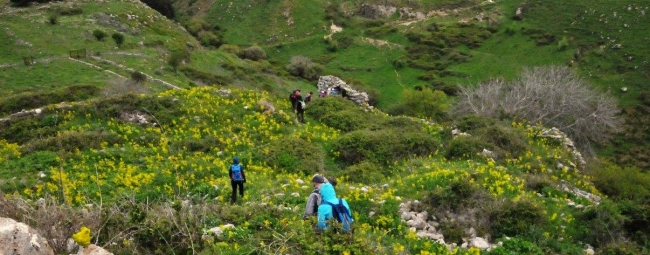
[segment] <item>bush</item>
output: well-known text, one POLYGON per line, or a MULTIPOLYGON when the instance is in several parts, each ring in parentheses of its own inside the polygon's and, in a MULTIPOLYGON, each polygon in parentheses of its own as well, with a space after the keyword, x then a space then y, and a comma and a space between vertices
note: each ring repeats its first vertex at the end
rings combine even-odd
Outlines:
POLYGON ((363 129, 371 125, 368 118, 367 114, 361 111, 356 111, 352 109, 340 111, 331 112, 319 118, 323 123, 329 126, 340 130, 344 132, 348 132, 356 130, 363 129))
POLYGON ((582 222, 583 232, 579 240, 583 240, 587 243, 598 245, 606 245, 610 243, 615 243, 623 240, 623 225, 626 218, 621 214, 620 209, 616 204, 608 200, 604 200, 598 206, 589 207, 575 218, 581 222, 582 222))
POLYGON ((287 71, 294 76, 301 77, 308 80, 313 81, 317 80, 320 76, 320 74, 324 71, 324 67, 318 64, 312 62, 308 57, 302 56, 294 56, 290 58, 290 63, 286 67, 287 71))
POLYGON ((392 62, 393 67, 397 69, 401 69, 405 67, 406 66, 408 62, 408 58, 405 56, 401 56, 397 58, 392 62))
POLYGON ((223 39, 221 35, 216 33, 212 31, 200 31, 198 34, 197 38, 201 44, 201 45, 206 46, 218 47, 222 45, 223 43, 223 39))
POLYGON ((387 110, 388 113, 394 115, 407 115, 420 118, 441 119, 445 119, 447 116, 447 112, 451 106, 450 101, 443 91, 436 91, 426 88, 421 90, 423 91, 411 90, 404 91, 402 103, 387 110))
POLYGON ((43 137, 37 140, 30 141, 23 146, 22 151, 29 153, 40 151, 57 151, 61 150, 68 151, 73 151, 77 149, 81 150, 88 149, 99 149, 102 142, 106 142, 109 144, 114 144, 120 142, 119 137, 110 133, 98 131, 88 131, 80 132, 68 131, 56 136, 47 137, 43 137))
POLYGON ((322 162, 322 159, 325 158, 325 153, 319 145, 298 138, 286 136, 285 137, 273 143, 266 146, 257 153, 253 158, 262 162, 266 162, 267 165, 284 172, 291 173, 295 173, 300 175, 309 176, 315 173, 322 173, 325 167, 322 162), (268 153, 261 153, 266 150, 268 153))
POLYGON ((189 51, 185 50, 179 50, 177 51, 173 51, 170 55, 167 61, 168 64, 173 67, 174 70, 177 70, 178 66, 182 63, 189 60, 190 56, 190 55, 189 51))
POLYGON ((103 31, 98 29, 93 31, 93 36, 99 41, 103 41, 103 39, 108 35, 103 31))
POLYGON ((502 245, 496 247, 487 252, 488 255, 506 255, 517 254, 540 255, 544 255, 543 251, 535 244, 519 238, 505 238, 501 239, 502 245))
POLYGON ((566 36, 563 36, 561 40, 558 43, 558 50, 563 51, 567 49, 569 45, 568 38, 567 40, 566 36))
POLYGON ((74 85, 65 88, 50 92, 30 93, 23 93, 0 98, 0 114, 9 114, 20 111, 24 109, 31 109, 65 101, 79 101, 88 99, 99 95, 100 89, 99 87, 88 85, 74 85))
POLYGON ((145 84, 134 79, 132 80, 128 80, 120 78, 115 78, 108 81, 106 85, 102 91, 101 94, 105 96, 114 96, 128 94, 146 94, 150 92, 149 88, 145 86, 145 84))
POLYGON ((119 33, 115 33, 111 36, 113 40, 114 40, 118 47, 122 47, 121 46, 124 42, 125 38, 123 34, 119 33))
POLYGON ((144 74, 138 71, 135 71, 131 73, 131 79, 134 81, 141 83, 141 82, 145 82, 147 80, 147 76, 144 74))
POLYGON ((463 159, 476 158, 478 153, 482 151, 483 149, 494 150, 494 147, 490 144, 478 138, 471 136, 460 136, 451 140, 449 144, 445 153, 445 158, 450 159, 463 159))
POLYGON ((255 61, 266 59, 266 54, 262 48, 258 46, 252 46, 247 48, 240 52, 239 56, 244 59, 249 59, 255 61))
POLYGON ((385 181, 387 177, 391 175, 387 167, 381 166, 371 162, 367 161, 362 161, 344 169, 345 173, 346 179, 351 182, 362 183, 379 183, 385 181))
POLYGON ((219 50, 224 52, 236 55, 239 55, 241 51, 240 47, 236 45, 226 44, 222 44, 219 48, 219 50))
POLYGON ((511 127, 502 124, 500 125, 493 125, 482 128, 469 133, 480 139, 492 145, 494 149, 503 151, 506 155, 502 155, 509 158, 516 158, 527 151, 528 151, 528 140, 525 134, 521 131, 511 127))
POLYGON ((446 211, 450 210, 455 211, 460 208, 467 207, 472 201, 471 199, 475 193, 479 192, 480 188, 471 181, 465 179, 461 180, 455 181, 444 187, 440 187, 430 192, 423 201, 427 206, 435 211, 446 211))
POLYGON ((525 200, 514 201, 506 200, 499 206, 488 212, 489 224, 490 224, 491 236, 497 238, 507 236, 528 236, 535 235, 540 226, 544 226, 546 223, 546 219, 543 208, 531 201, 525 200))
POLYGON ((347 165, 353 165, 363 161, 368 161, 381 166, 387 166, 391 164, 395 161, 413 156, 425 156, 433 154, 440 146, 440 142, 432 137, 423 132, 408 132, 398 129, 385 129, 372 131, 368 130, 361 130, 355 131, 342 135, 334 142, 333 147, 334 151, 338 151, 340 160, 347 165))
POLYGON ((58 14, 52 14, 48 16, 48 22, 50 25, 54 25, 58 24, 58 16, 59 18, 58 14))
POLYGON ((552 66, 524 70, 517 82, 507 83, 501 80, 493 80, 480 85, 475 89, 461 87, 458 104, 453 112, 457 114, 473 114, 495 118, 502 118, 524 120, 534 123, 540 122, 544 125, 556 127, 568 135, 585 154, 591 152, 591 142, 602 143, 611 138, 611 134, 619 130, 622 125, 616 100, 610 95, 593 90, 590 86, 566 67, 552 66))

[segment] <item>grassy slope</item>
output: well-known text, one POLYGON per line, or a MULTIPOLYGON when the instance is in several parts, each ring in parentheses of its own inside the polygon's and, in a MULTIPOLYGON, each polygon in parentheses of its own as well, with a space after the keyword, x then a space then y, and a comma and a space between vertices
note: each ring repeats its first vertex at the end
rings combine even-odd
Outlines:
MULTIPOLYGON (((0 23, 3 27, 0 48, 0 63, 12 66, 0 68, 0 75, 3 79, 3 87, 15 92, 41 90, 45 91, 72 85, 93 85, 102 87, 115 76, 67 59, 69 51, 84 49, 90 54, 105 53, 103 57, 169 82, 176 83, 182 86, 188 84, 187 78, 179 77, 174 72, 166 72, 161 75, 154 74, 154 70, 162 66, 166 66, 166 56, 169 50, 185 47, 186 42, 198 43, 179 28, 177 24, 162 18, 151 9, 136 3, 115 1, 100 3, 88 3, 68 4, 59 2, 26 8, 11 8, 8 1, 1 1, 0 5, 6 6, 4 12, 0 14, 0 23), (114 20, 129 27, 131 32, 119 30, 114 26, 103 26, 99 24, 97 15, 101 13, 115 14, 114 20), (57 17, 57 25, 49 25, 47 19, 59 8, 79 8, 83 10, 83 14, 57 17), (124 47, 119 50, 110 35, 119 32, 125 35, 124 47), (109 34, 103 41, 97 41, 91 32, 97 28, 109 34), (37 64, 30 67, 23 66, 22 59, 26 56, 32 56, 37 64), (111 54, 137 54, 141 57, 117 57, 111 54), (127 15, 136 15, 138 19, 128 19, 127 15), (140 41, 146 46, 138 46, 140 41)), ((130 77, 130 72, 86 58, 83 60, 115 72, 126 77, 130 77)), ((149 82, 149 86, 160 89, 161 85, 149 82)))
MULTIPOLYGON (((215 203, 235 212, 246 213, 246 217, 233 222, 233 214, 215 212, 191 229, 183 230, 194 233, 220 224, 235 223, 237 232, 247 233, 247 238, 220 238, 214 243, 205 240, 194 245, 208 254, 238 253, 256 249, 280 250, 280 247, 267 247, 263 244, 275 239, 273 232, 297 237, 282 239, 293 253, 305 253, 312 249, 333 249, 313 244, 319 242, 311 232, 310 222, 300 220, 305 195, 311 190, 308 185, 299 183, 298 179, 307 180, 311 174, 292 172, 275 164, 283 160, 271 156, 276 146, 292 139, 308 140, 312 145, 325 149, 322 160, 326 166, 322 171, 338 178, 337 194, 348 199, 353 208, 358 226, 354 244, 342 246, 336 249, 393 254, 395 247, 402 247, 412 253, 438 250, 441 255, 450 251, 429 240, 416 238, 399 220, 398 206, 402 201, 417 200, 425 201, 432 190, 444 189, 453 183, 468 182, 497 198, 533 201, 549 223, 537 226, 565 249, 580 249, 581 222, 575 219, 580 211, 565 204, 566 200, 589 206, 589 201, 553 187, 561 181, 588 191, 597 192, 584 176, 573 170, 545 171, 559 161, 568 166, 572 160, 565 148, 554 146, 544 139, 533 139, 536 132, 520 125, 514 128, 527 133, 532 148, 517 159, 499 162, 478 158, 474 160, 446 160, 442 152, 434 152, 429 156, 398 160, 384 171, 391 175, 380 183, 352 182, 349 170, 330 167, 340 163, 336 153, 328 150, 344 133, 319 123, 308 116, 308 125, 296 125, 285 111, 289 106, 285 98, 255 91, 234 90, 232 96, 220 96, 215 87, 180 91, 170 91, 149 97, 132 97, 106 107, 92 106, 101 100, 60 113, 49 112, 40 122, 43 127, 48 127, 47 119, 61 118, 55 128, 63 134, 77 134, 78 138, 70 140, 64 145, 67 149, 54 152, 52 148, 31 150, 47 143, 40 139, 18 144, 0 142, 0 176, 6 180, 1 187, 6 192, 33 198, 51 195, 59 197, 63 181, 66 201, 71 204, 86 204, 101 200, 106 203, 131 192, 142 201, 147 197, 153 200, 197 199, 205 194, 215 197, 215 203), (228 199, 229 183, 224 171, 234 155, 240 156, 247 167, 247 191, 242 204, 230 207, 223 205, 228 199), (112 117, 112 108, 146 108, 161 122, 161 128, 127 123, 112 117), (269 116, 252 107, 258 100, 267 100, 278 107, 277 113, 269 116), (547 183, 543 190, 532 189, 524 184, 532 172, 547 183), (115 137, 116 143, 100 142, 102 134, 115 137), (46 174, 46 179, 39 179, 39 170, 46 174), (19 170, 21 179, 11 179, 19 170), (290 209, 274 211, 277 206, 290 209), (90 132, 90 137, 80 136, 90 132)), ((419 123, 432 136, 450 140, 448 127, 419 123)), ((137 245, 145 245, 147 239, 135 239, 120 235, 125 240, 132 240, 137 245)), ((459 249, 453 254, 476 254, 477 251, 459 249)), ((117 231, 126 226, 110 226, 105 231, 117 231)), ((370 118, 377 113, 366 113, 370 118)))

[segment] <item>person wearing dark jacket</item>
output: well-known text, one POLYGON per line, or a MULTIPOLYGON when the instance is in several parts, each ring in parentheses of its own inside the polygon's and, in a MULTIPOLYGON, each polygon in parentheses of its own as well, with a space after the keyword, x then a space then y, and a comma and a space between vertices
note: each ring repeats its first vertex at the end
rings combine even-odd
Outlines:
POLYGON ((296 108, 296 115, 297 119, 300 123, 304 123, 304 114, 305 110, 303 106, 303 100, 302 96, 298 94, 297 99, 296 108))
POLYGON ((239 194, 243 199, 244 193, 244 183, 246 183, 246 179, 244 171, 244 166, 240 164, 238 156, 233 157, 233 162, 230 166, 229 170, 229 174, 231 182, 232 190, 231 203, 235 203, 237 198, 237 188, 239 188, 239 194))

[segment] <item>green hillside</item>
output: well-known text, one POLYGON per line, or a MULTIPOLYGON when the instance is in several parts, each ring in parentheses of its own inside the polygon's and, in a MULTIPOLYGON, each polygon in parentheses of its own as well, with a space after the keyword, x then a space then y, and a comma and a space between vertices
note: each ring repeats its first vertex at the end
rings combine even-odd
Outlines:
POLYGON ((5 93, 0 99, 0 216, 23 221, 43 233, 57 254, 67 254, 65 241, 83 225, 92 229, 92 242, 116 254, 586 254, 649 254, 650 175, 648 171, 650 94, 644 83, 648 78, 648 36, 643 25, 649 23, 650 4, 631 1, 444 0, 440 1, 411 0, 373 1, 348 1, 174 0, 175 18, 170 20, 138 1, 121 0, 48 2, 19 7, 6 0, 0 0, 0 87, 5 93), (591 141, 596 155, 582 154, 556 130, 524 119, 463 115, 452 111, 463 88, 474 88, 489 80, 517 81, 525 68, 550 65, 567 66, 599 93, 607 91, 617 99, 624 125, 612 140, 591 141), (336 225, 320 234, 314 231, 315 218, 302 218, 306 200, 313 187, 309 182, 315 172, 337 181, 336 194, 349 202, 355 221, 353 234, 338 233, 336 225), (294 89, 315 92, 319 75, 335 75, 354 88, 368 93, 372 107, 366 109, 340 97, 317 98, 307 106, 305 125, 297 122, 286 97, 294 89), (235 203, 229 203, 231 188, 226 172, 234 156, 241 158, 247 172, 246 195, 235 203), (299 64, 309 71, 296 75, 292 61, 297 55, 310 62, 299 64), (381 17, 380 11, 395 6, 395 11, 381 17))

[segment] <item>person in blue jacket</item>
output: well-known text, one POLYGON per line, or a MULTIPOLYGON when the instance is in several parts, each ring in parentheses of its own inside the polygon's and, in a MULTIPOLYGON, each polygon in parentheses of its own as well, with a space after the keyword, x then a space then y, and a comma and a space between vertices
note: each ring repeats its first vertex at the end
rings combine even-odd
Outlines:
POLYGON ((232 190, 231 203, 235 203, 237 198, 237 187, 239 188, 239 192, 242 199, 244 195, 244 183, 246 183, 246 179, 244 171, 244 166, 240 163, 239 159, 236 155, 233 159, 233 163, 230 166, 229 171, 229 175, 231 182, 232 190))
POLYGON ((318 222, 317 226, 320 230, 329 228, 326 221, 334 217, 333 212, 333 205, 336 206, 340 203, 346 208, 350 215, 345 216, 349 222, 343 222, 344 228, 345 230, 349 230, 350 226, 349 224, 353 221, 352 217, 352 213, 348 204, 346 200, 337 198, 333 185, 329 183, 325 183, 321 185, 320 193, 323 202, 321 204, 318 208, 318 222))

